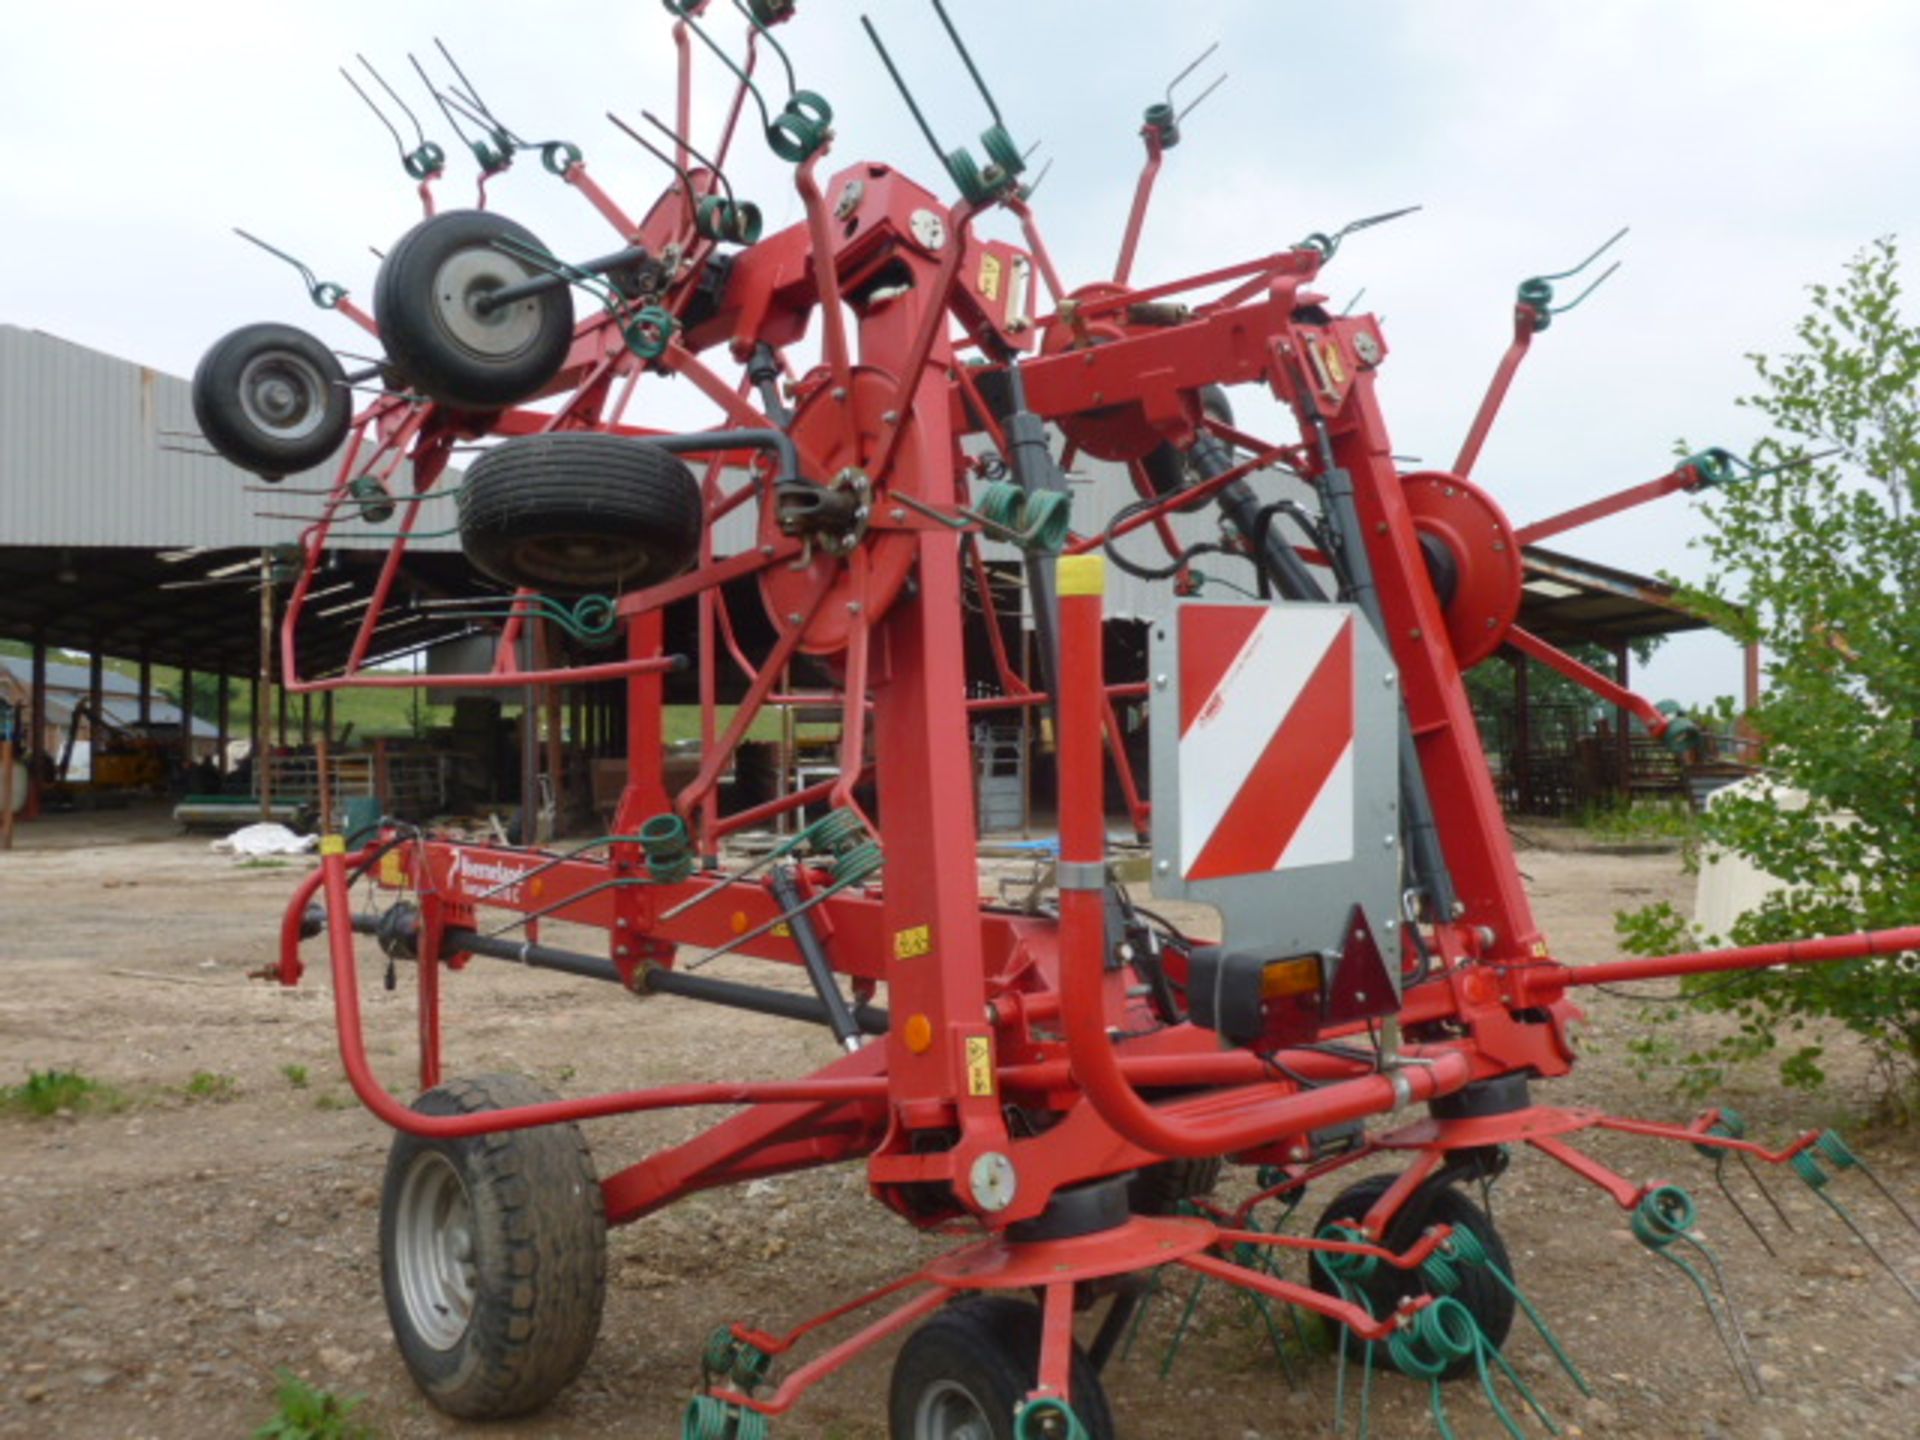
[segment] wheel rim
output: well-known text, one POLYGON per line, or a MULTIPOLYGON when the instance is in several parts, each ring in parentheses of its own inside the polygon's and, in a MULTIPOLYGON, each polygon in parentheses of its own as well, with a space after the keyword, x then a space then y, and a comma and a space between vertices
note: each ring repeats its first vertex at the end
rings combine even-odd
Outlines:
POLYGON ((538 339, 542 322, 542 297, 532 297, 483 312, 478 305, 482 298, 498 290, 524 282, 530 276, 508 258, 490 249, 477 248, 461 251, 449 257, 438 269, 433 297, 435 318, 449 338, 466 351, 486 361, 507 361, 528 349, 538 339))
POLYGON ((992 1426, 984 1408, 971 1392, 954 1380, 943 1380, 929 1387, 922 1395, 915 1411, 913 1440, 993 1440, 992 1426))
POLYGON ((569 583, 581 578, 596 583, 611 583, 638 577, 649 568, 650 555, 619 537, 596 536, 584 533, 524 539, 515 551, 516 566, 523 573, 553 583, 569 583))
POLYGON ((284 440, 303 439, 318 430, 327 416, 328 386, 317 367, 305 358, 292 352, 275 350, 257 356, 243 367, 238 386, 240 405, 249 422, 262 431, 284 440))
POLYGON ((426 1151, 417 1156, 404 1177, 394 1222, 395 1267, 405 1311, 415 1331, 432 1349, 451 1349, 465 1333, 473 1315, 475 1286, 473 1209, 464 1183, 452 1163, 438 1151, 426 1151))

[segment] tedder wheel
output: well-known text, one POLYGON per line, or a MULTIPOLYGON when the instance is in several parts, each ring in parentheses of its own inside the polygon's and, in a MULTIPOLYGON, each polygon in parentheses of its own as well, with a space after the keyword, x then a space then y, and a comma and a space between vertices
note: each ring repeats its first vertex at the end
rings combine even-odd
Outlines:
POLYGON ((669 579, 683 570, 697 555, 704 513, 699 484, 679 458, 637 439, 590 432, 558 432, 509 440, 483 454, 468 468, 457 499, 462 546, 470 564, 505 583, 552 591, 579 591, 669 579))
POLYGON ((345 440, 351 421, 351 400, 339 359, 317 338, 296 327, 265 322, 245 326, 225 336, 209 349, 196 368, 191 387, 192 408, 201 433, 220 455, 237 466, 273 481, 323 464, 345 440))
MULTIPOLYGON (((382 1282, 390 1320, 404 1363, 433 1404, 447 1414, 470 1419, 508 1418, 541 1407, 579 1374, 595 1343, 604 1299, 606 1256, 603 1199, 587 1144, 575 1125, 563 1124, 449 1140, 429 1140, 398 1133, 390 1151, 382 1198, 380 1234, 382 1282)), ((489 1075, 448 1082, 422 1095, 413 1108, 425 1115, 457 1115, 553 1100, 553 1094, 523 1076, 489 1075)))
MULTIPOLYGON (((1036 1382, 1042 1325, 1039 1307, 1004 1295, 963 1298, 936 1314, 910 1336, 900 1351, 892 1373, 889 1403, 889 1440, 1017 1440, 1015 1410, 1036 1382)), ((1071 1405, 1089 1440, 1112 1440, 1116 1433, 1104 1390, 1094 1367, 1076 1343, 1071 1366, 1071 1405)), ((1057 1440, 1046 1432, 1044 1420, 1038 1434, 1046 1440, 1057 1440)))
POLYGON ((461 409, 489 410, 513 404, 540 392, 560 370, 571 344, 574 318, 570 289, 563 285, 490 309, 487 295, 538 277, 542 273, 525 255, 547 252, 526 228, 488 211, 447 211, 422 221, 400 239, 383 260, 376 279, 375 308, 381 339, 393 363, 412 385, 437 401, 461 409))
POLYGON ((1145 1167, 1136 1172, 1128 1186, 1129 1206, 1135 1214, 1160 1216, 1172 1214, 1181 1202, 1209 1194, 1218 1184, 1223 1168, 1223 1158, 1215 1157, 1165 1160, 1145 1167))
MULTIPOLYGON (((1513 1272, 1508 1253, 1488 1213, 1452 1183, 1430 1181, 1416 1190, 1387 1228, 1382 1246, 1397 1253, 1411 1247, 1429 1227, 1442 1224, 1472 1232, 1491 1263, 1511 1279, 1513 1272)), ((1513 1293, 1479 1266, 1463 1266, 1456 1295, 1494 1346, 1502 1345, 1510 1330, 1516 1309, 1513 1293)), ((1402 1299, 1426 1291, 1418 1271, 1403 1271, 1381 1262, 1368 1276, 1354 1282, 1365 1296, 1375 1317, 1390 1315, 1402 1299)), ((1335 1221, 1359 1222, 1397 1178, 1386 1173, 1359 1181, 1336 1196, 1317 1220, 1315 1235, 1335 1221)), ((1328 1294, 1338 1294, 1338 1288, 1316 1260, 1311 1271, 1314 1288, 1328 1294)), ((1476 1370, 1471 1354, 1454 1362, 1439 1378, 1449 1381, 1476 1370)), ((1386 1345, 1378 1344, 1372 1359, 1377 1366, 1394 1366, 1386 1345)))

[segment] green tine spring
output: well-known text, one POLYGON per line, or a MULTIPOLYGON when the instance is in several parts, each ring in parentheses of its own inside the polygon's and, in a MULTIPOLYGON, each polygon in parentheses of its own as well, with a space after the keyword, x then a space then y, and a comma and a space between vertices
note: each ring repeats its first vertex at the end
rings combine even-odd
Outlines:
POLYGON ((702 1395, 691 1398, 684 1415, 681 1433, 682 1440, 728 1440, 727 1434, 730 1418, 730 1407, 711 1396, 702 1395))
POLYGON ((678 322, 671 313, 662 307, 656 305, 643 308, 622 326, 622 334, 628 347, 638 358, 649 361, 656 360, 666 353, 678 328, 678 322))

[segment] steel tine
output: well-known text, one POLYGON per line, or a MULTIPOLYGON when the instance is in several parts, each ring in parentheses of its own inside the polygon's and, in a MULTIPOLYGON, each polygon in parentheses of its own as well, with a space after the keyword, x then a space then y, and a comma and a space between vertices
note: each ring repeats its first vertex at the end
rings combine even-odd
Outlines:
POLYGON ((340 74, 368 108, 388 131, 395 142, 397 153, 404 163, 407 153, 404 141, 399 131, 346 68, 342 65, 339 69, 340 74))
POLYGON ((1229 77, 1230 72, 1223 72, 1183 109, 1176 116, 1176 123, 1184 121, 1199 108, 1201 104, 1221 87, 1229 77))
POLYGON ((472 143, 445 96, 431 78, 417 57, 409 51, 408 58, 420 79, 436 103, 461 144, 471 149, 472 143))
POLYGON ((734 7, 746 18, 753 31, 773 48, 786 73, 789 97, 798 91, 796 72, 787 53, 768 28, 762 25, 742 0, 733 0, 734 7))
POLYGON ((683 137, 669 127, 650 111, 642 111, 643 118, 672 139, 709 170, 725 194, 728 204, 732 206, 735 202, 735 194, 728 178, 722 168, 704 155, 683 137))
POLYGON ((1789 1232, 1794 1232, 1796 1228, 1777 1199, 1773 1194, 1744 1152, 1736 1151, 1736 1155, 1751 1181, 1767 1201, 1775 1214, 1789 1232))
POLYGON ((996 124, 1005 125, 996 101, 975 63, 965 43, 947 12, 941 0, 930 0, 932 6, 960 56, 966 69, 976 85, 996 124))
POLYGON ((1714 1306, 1708 1305, 1711 1314, 1745 1387, 1757 1398, 1764 1393, 1739 1314, 1717 1257, 1710 1248, 1692 1236, 1683 1236, 1707 1262, 1714 1279, 1726 1317, 1726 1327, 1722 1325, 1714 1306))
POLYGON ((1629 233, 1631 227, 1623 226, 1578 264, 1564 271, 1546 274, 1534 277, 1549 282, 1569 278, 1578 274, 1592 264, 1629 233))
POLYGON ((1556 315, 1566 313, 1577 306, 1592 294, 1621 267, 1621 262, 1615 261, 1572 300, 1563 305, 1553 308, 1551 313, 1556 315))
POLYGON ((1883 1197, 1887 1200, 1916 1231, 1920 1231, 1920 1222, 1908 1208, 1889 1187, 1885 1185, 1867 1164, 1855 1157, 1852 1168, 1857 1168, 1883 1197))
POLYGON ((924 137, 942 166, 946 164, 947 156, 905 82, 869 16, 862 14, 861 23, 924 137))
POLYGON ((1219 49, 1220 42, 1217 40, 1212 43, 1168 82, 1164 94, 1166 105, 1170 111, 1174 109, 1173 97, 1175 89, 1219 49))
POLYGON ((427 138, 417 116, 378 70, 361 54, 356 53, 356 57, 365 69, 403 112, 416 131, 417 143, 424 144, 427 138))
POLYGON ((1861 1228, 1846 1208, 1820 1191, 1820 1195, 1873 1257, 1902 1288, 1913 1303, 1920 1307, 1920 1293, 1892 1261, 1861 1228))
POLYGON ((1714 1168, 1714 1181, 1720 1192, 1738 1216, 1771 1257, 1778 1258, 1774 1248, 1727 1183, 1724 1173, 1724 1151, 1716 1154, 1714 1168))

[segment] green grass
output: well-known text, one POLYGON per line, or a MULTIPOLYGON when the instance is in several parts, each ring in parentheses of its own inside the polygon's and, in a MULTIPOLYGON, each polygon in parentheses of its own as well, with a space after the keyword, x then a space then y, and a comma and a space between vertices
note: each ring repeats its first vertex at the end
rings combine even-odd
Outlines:
POLYGON ((49 1118, 63 1111, 76 1114, 88 1110, 115 1110, 123 1107, 125 1100, 114 1088, 78 1072, 51 1069, 31 1072, 20 1085, 0 1087, 0 1108, 38 1118, 49 1118))
POLYGON ((351 1108, 353 1101, 349 1098, 330 1092, 323 1092, 315 1096, 314 1109, 331 1112, 351 1108))
POLYGON ((1596 838, 1608 841, 1691 840, 1698 834, 1698 817, 1685 800, 1643 800, 1605 808, 1590 808, 1581 815, 1579 823, 1596 838))
POLYGON ((204 1070, 197 1070, 182 1088, 182 1092, 189 1101, 223 1103, 236 1097, 238 1093, 238 1082, 233 1076, 204 1070))
POLYGON ((278 1382, 275 1393, 276 1414, 253 1432, 253 1440, 371 1440, 375 1432, 367 1425, 352 1418, 353 1412, 365 1402, 362 1396, 338 1396, 281 1368, 276 1371, 278 1382))
MULTIPOLYGON (((415 692, 384 688, 335 692, 335 736, 350 722, 354 725, 350 741, 369 736, 412 736, 415 692)), ((232 739, 245 739, 251 732, 253 716, 246 676, 232 677, 229 710, 229 726, 232 739)), ((180 690, 180 671, 174 667, 155 664, 151 671, 154 692, 173 702, 180 690)), ((421 720, 426 729, 451 724, 453 707, 423 700, 421 720)), ((136 661, 107 657, 102 668, 125 678, 137 679, 139 666, 136 661)), ((89 663, 86 654, 49 649, 49 660, 85 667, 89 663)), ((23 642, 0 639, 0 655, 27 657, 32 648, 23 642)), ((215 723, 218 711, 215 702, 203 698, 195 707, 196 718, 215 723)), ((300 701, 288 700, 289 739, 298 735, 300 701)), ((314 727, 318 729, 321 712, 320 701, 314 701, 314 727)))
POLYGON ((309 1082, 309 1071, 305 1065, 294 1063, 289 1063, 281 1066, 281 1073, 291 1086, 296 1089, 305 1089, 309 1082))
POLYGON ((255 856, 238 861, 234 868, 249 870, 276 870, 290 868, 290 861, 273 857, 255 856))

